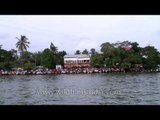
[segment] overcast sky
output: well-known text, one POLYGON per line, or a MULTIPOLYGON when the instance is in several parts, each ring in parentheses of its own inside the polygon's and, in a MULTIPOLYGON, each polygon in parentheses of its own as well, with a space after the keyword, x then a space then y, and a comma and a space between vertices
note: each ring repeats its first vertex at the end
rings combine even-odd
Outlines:
POLYGON ((46 48, 49 48, 51 41, 58 47, 58 50, 65 50, 68 54, 73 54, 77 49, 84 50, 86 47, 89 51, 92 47, 99 51, 101 43, 108 42, 114 43, 113 42, 128 40, 133 42, 135 41, 139 43, 141 47, 148 45, 152 45, 156 47, 160 52, 160 16, 148 15, 122 15, 116 15, 118 16, 112 15, 71 15, 40 15, 42 16, 34 15, 15 15, 11 16, 7 15, 0 15, 0 44, 3 44, 2 48, 9 50, 12 49, 16 49, 15 45, 17 41, 16 37, 20 37, 20 35, 26 35, 30 42, 30 48, 27 50, 33 52, 41 51, 46 48))

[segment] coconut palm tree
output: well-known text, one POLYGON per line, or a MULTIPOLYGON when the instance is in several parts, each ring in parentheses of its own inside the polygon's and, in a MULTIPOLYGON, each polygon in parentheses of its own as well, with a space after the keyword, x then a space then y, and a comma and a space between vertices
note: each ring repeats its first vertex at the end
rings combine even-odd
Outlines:
POLYGON ((20 52, 20 56, 21 55, 25 52, 23 51, 27 51, 27 46, 29 49, 29 45, 27 45, 31 43, 27 41, 29 39, 25 36, 23 35, 22 34, 20 38, 15 37, 17 38, 15 39, 18 39, 18 43, 17 41, 16 46, 17 47, 19 52, 20 52))

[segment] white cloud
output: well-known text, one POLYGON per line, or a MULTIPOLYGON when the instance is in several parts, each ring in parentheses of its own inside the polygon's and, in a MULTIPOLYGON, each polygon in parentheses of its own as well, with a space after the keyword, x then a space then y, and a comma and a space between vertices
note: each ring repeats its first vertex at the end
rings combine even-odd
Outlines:
POLYGON ((96 16, 92 15, 72 15, 74 16, 69 15, 65 15, 61 16, 61 15, 40 16, 36 15, 37 16, 31 15, 27 16, 15 16, 17 15, 11 16, 4 16, 0 15, 0 44, 3 44, 3 48, 10 50, 10 49, 14 48, 17 41, 15 38, 21 35, 26 35, 31 43, 29 50, 34 51, 42 50, 45 48, 49 47, 51 41, 57 46, 59 50, 64 50, 68 52, 73 52, 78 49, 82 50, 86 48, 87 49, 94 48, 99 49, 101 44, 104 42, 113 42, 127 40, 133 41, 137 41, 142 47, 149 44, 153 45, 160 50, 160 46, 159 42, 160 36, 159 29, 160 31, 160 16, 148 16, 150 15, 145 16, 121 15, 116 16, 112 15, 112 16, 107 15, 99 16, 101 15, 96 16))
POLYGON ((85 39, 81 41, 80 41, 78 45, 77 45, 75 49, 78 50, 82 50, 86 49, 90 50, 92 48, 97 48, 97 42, 93 40, 85 39))
POLYGON ((6 39, 10 36, 9 35, 8 33, 0 33, 0 39, 6 39))

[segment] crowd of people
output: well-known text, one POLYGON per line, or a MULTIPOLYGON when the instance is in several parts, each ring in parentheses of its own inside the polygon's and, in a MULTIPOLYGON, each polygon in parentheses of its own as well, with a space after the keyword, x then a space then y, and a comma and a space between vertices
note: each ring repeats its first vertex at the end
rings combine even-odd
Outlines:
POLYGON ((60 69, 54 69, 42 68, 38 68, 31 70, 24 70, 21 68, 16 68, 18 69, 13 69, 9 71, 5 70, 0 70, 0 75, 40 75, 55 74, 84 74, 99 73, 111 73, 115 72, 113 73, 122 72, 160 72, 160 68, 147 70, 143 69, 131 69, 115 68, 76 68, 60 69))

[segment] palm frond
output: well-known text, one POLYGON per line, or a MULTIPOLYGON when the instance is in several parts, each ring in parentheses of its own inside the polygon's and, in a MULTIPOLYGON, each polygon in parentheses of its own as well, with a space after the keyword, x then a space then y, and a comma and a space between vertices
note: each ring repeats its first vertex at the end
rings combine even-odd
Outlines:
POLYGON ((31 43, 27 41, 29 39, 25 36, 23 35, 22 34, 20 38, 15 37, 17 38, 15 39, 18 39, 18 43, 17 41, 16 46, 17 47, 19 51, 23 52, 23 51, 27 50, 28 47, 29 49, 29 45, 27 45, 31 43))

